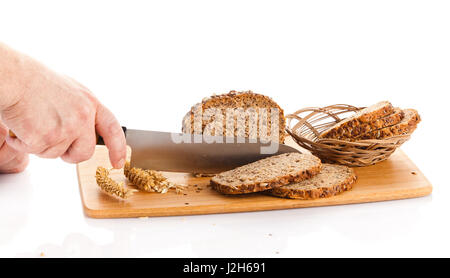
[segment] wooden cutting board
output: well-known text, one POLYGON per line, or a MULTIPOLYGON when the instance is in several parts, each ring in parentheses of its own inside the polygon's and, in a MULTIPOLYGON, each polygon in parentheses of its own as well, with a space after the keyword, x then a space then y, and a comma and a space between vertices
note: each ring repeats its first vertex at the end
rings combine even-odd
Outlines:
MULTIPOLYGON (((432 186, 423 174, 401 150, 397 150, 388 160, 369 167, 359 167, 355 168, 358 179, 352 190, 333 197, 314 200, 301 200, 283 199, 256 193, 251 194, 226 196, 218 193, 209 187, 209 178, 195 178, 191 174, 175 173, 164 173, 172 182, 188 185, 184 193, 180 194, 170 191, 165 194, 141 192, 137 192, 127 200, 121 200, 103 193, 96 184, 95 175, 97 166, 111 167, 109 162, 107 149, 102 146, 97 146, 94 156, 89 160, 77 165, 77 171, 82 202, 85 215, 96 218, 109 218, 159 216, 186 215, 256 211, 295 208, 351 204, 411 198, 429 195, 432 191, 432 186)), ((111 170, 111 177, 118 182, 122 181, 127 183, 122 170, 111 170)), ((131 151, 127 150, 129 156, 131 151)))

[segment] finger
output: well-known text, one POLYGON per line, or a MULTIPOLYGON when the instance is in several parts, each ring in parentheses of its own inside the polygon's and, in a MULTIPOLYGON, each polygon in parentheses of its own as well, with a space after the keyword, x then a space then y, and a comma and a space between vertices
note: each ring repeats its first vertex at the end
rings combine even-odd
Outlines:
POLYGON ((65 162, 72 163, 78 163, 87 160, 91 158, 95 150, 96 140, 95 132, 91 132, 93 133, 79 138, 74 141, 67 150, 61 157, 65 162))
POLYGON ((1 121, 0 119, 0 142, 3 142, 5 139, 8 133, 8 129, 1 121))
POLYGON ((125 162, 126 154, 126 142, 124 134, 122 129, 120 125, 112 113, 108 109, 101 105, 99 105, 97 110, 96 119, 96 129, 99 135, 103 137, 105 144, 109 150, 109 155, 111 163, 114 168, 122 168, 125 162))
POLYGON ((17 173, 21 172, 25 170, 29 163, 29 158, 28 154, 22 153, 18 155, 14 158, 14 159, 7 163, 7 164, 0 166, 0 173, 5 173, 3 174, 10 173, 17 173))
POLYGON ((70 147, 72 143, 73 142, 69 140, 65 140, 60 143, 48 148, 41 152, 36 154, 38 157, 45 158, 57 158, 65 154, 70 147))
POLYGON ((14 138, 8 135, 7 137, 6 135, 6 142, 9 146, 13 148, 19 152, 26 153, 30 153, 35 154, 43 152, 46 149, 45 146, 36 146, 32 147, 28 145, 19 138, 16 137, 14 138))
POLYGON ((10 136, 7 136, 5 142, 11 147, 20 152, 27 152, 27 151, 29 147, 22 141, 18 138, 14 138, 10 136))
POLYGON ((3 143, 0 147, 0 166, 8 163, 14 159, 18 154, 18 151, 11 147, 6 143, 3 143))

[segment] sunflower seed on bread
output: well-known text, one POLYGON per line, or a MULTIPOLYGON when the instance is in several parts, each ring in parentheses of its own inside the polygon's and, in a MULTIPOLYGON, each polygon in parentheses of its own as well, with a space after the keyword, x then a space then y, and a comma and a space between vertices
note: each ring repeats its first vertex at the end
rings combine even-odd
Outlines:
POLYGON ((322 163, 319 158, 309 154, 294 153, 287 153, 269 157, 219 174, 212 178, 210 182, 212 188, 224 194, 241 194, 268 190, 274 188, 294 182, 298 182, 312 177, 320 172, 322 163))
POLYGON ((297 199, 304 199, 302 200, 330 197, 351 189, 353 184, 356 180, 356 176, 353 170, 347 166, 331 164, 323 164, 321 172, 313 177, 304 181, 292 183, 291 184, 275 188, 267 191, 268 194, 279 197, 297 199))

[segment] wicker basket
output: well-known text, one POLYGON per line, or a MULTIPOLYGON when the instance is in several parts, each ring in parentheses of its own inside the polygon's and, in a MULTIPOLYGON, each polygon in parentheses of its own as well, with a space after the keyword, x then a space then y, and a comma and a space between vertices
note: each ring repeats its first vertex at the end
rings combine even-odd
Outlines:
POLYGON ((286 116, 288 122, 287 131, 298 144, 320 158, 324 162, 341 164, 349 166, 368 166, 385 160, 400 146, 410 138, 410 134, 403 135, 379 140, 372 139, 368 140, 348 141, 333 139, 319 139, 318 136, 324 131, 343 119, 364 108, 364 107, 357 108, 353 106, 342 104, 338 104, 320 108, 312 107, 299 110, 292 114, 286 116))

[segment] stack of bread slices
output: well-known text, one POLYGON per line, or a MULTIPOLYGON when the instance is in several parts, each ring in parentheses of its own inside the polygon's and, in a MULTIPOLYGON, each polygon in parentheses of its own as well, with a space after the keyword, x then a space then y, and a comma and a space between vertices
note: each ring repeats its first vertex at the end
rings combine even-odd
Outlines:
POLYGON ((421 119, 417 111, 413 109, 402 109, 394 107, 389 101, 382 101, 359 111, 354 115, 343 120, 337 123, 330 128, 326 130, 319 135, 319 139, 335 139, 353 141, 371 139, 384 139, 400 135, 411 134, 416 128, 421 119))
POLYGON ((219 192, 225 194, 243 194, 257 192, 263 192, 274 196, 298 199, 313 199, 332 196, 351 189, 353 184, 356 180, 356 176, 353 170, 347 166, 328 164, 322 164, 320 159, 310 154, 305 154, 293 152, 273 156, 260 160, 214 176, 210 182, 212 187, 219 192))

